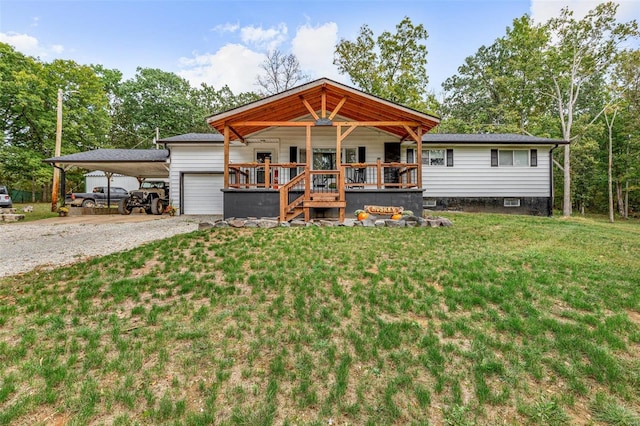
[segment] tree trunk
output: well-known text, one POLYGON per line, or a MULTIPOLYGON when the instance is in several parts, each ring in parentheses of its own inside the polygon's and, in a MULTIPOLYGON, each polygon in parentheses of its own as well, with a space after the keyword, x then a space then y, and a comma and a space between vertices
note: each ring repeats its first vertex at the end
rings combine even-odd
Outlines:
POLYGON ((36 193, 35 178, 32 178, 31 185, 31 202, 34 203, 35 203, 36 199, 36 193))
POLYGON ((564 163, 563 178, 564 185, 563 192, 563 216, 571 216, 572 212, 571 195, 571 186, 570 163, 570 145, 566 144, 564 151, 564 163))
POLYGON ((625 215, 625 202, 623 196, 623 191, 622 186, 619 181, 616 181, 616 191, 618 210, 619 213, 624 219, 625 215))
POLYGON ((614 204, 613 193, 612 170, 612 163, 613 159, 612 148, 612 142, 611 127, 609 127, 609 132, 608 155, 608 184, 609 206, 609 219, 610 223, 614 223, 614 204))
POLYGON ((629 182, 627 179, 625 186, 625 207, 623 216, 625 219, 629 219, 629 182))

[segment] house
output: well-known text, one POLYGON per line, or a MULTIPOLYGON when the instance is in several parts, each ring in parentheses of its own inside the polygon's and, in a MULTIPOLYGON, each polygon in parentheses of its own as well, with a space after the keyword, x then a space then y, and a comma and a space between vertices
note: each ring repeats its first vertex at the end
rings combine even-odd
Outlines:
MULTIPOLYGON (((565 142, 514 135, 432 135, 427 133, 439 124, 439 118, 394 103, 327 79, 320 79, 286 91, 207 118, 207 122, 217 133, 179 135, 156 141, 165 146, 166 157, 151 154, 139 155, 135 152, 152 150, 120 150, 119 157, 131 155, 122 165, 135 172, 133 176, 167 177, 170 183, 172 203, 183 214, 221 214, 225 217, 277 217, 284 222, 300 216, 306 218, 333 217, 341 220, 366 205, 397 206, 420 213, 425 203, 428 208, 466 210, 497 210, 536 214, 550 214, 553 193, 550 155, 554 147, 565 142), (133 157, 139 158, 140 166, 135 168, 133 157), (523 167, 525 150, 527 167, 523 167)), ((84 166, 68 156, 45 160, 66 167, 77 165, 126 174, 115 157, 109 162, 105 150, 98 150, 104 161, 91 163, 91 152, 85 153, 84 166)))

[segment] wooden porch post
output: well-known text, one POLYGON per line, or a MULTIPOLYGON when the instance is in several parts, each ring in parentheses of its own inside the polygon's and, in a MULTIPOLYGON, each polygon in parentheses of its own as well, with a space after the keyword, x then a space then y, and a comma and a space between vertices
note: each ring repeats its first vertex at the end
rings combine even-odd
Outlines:
POLYGON ((225 125, 224 130, 224 188, 227 189, 229 188, 229 164, 230 156, 229 152, 230 142, 230 131, 229 126, 225 125))
POLYGON ((418 137, 416 141, 417 145, 416 159, 417 163, 417 187, 422 189, 422 128, 423 127, 419 126, 417 132, 418 137))
POLYGON ((336 128, 337 129, 336 142, 336 167, 339 171, 341 167, 341 147, 342 133, 341 131, 342 127, 339 123, 336 128))

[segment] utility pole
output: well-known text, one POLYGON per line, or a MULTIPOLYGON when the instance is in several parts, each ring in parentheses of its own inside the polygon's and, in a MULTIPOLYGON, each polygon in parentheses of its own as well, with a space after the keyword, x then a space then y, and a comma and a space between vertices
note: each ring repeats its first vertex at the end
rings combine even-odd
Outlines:
MULTIPOLYGON (((63 92, 62 89, 58 89, 57 108, 56 139, 55 137, 55 157, 59 157, 61 153, 62 122, 62 96, 63 92)), ((51 203, 51 212, 57 212, 58 195, 60 172, 58 164, 54 162, 53 178, 51 203)))

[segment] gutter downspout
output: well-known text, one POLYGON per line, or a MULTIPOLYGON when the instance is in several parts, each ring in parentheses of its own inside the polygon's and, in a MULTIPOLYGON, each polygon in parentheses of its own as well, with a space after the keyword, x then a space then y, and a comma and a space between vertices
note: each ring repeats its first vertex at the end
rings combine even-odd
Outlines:
POLYGON ((553 217, 554 193, 554 189, 553 166, 553 151, 560 145, 556 144, 549 152, 549 157, 550 189, 550 195, 548 207, 548 217, 553 217))

